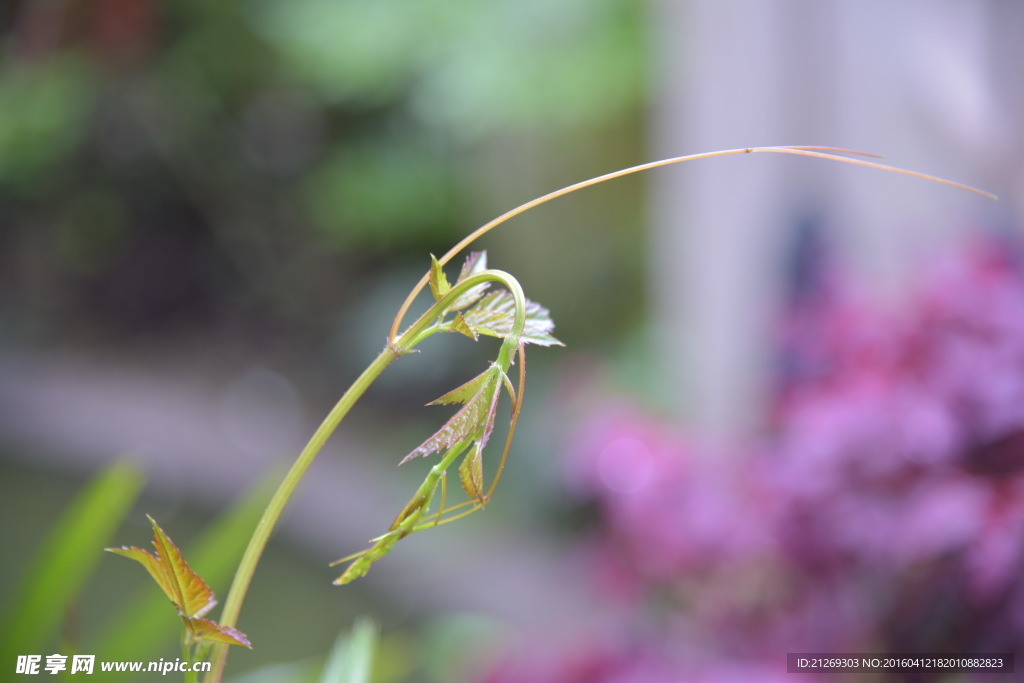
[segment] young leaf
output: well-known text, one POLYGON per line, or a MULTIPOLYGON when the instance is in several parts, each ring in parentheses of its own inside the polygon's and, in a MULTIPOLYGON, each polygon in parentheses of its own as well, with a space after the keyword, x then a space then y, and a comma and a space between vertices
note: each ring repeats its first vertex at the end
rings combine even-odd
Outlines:
POLYGON ((491 368, 438 398, 428 403, 427 405, 447 405, 459 403, 467 403, 480 393, 493 378, 492 374, 495 370, 494 365, 491 368))
POLYGON ((175 607, 187 627, 190 638, 195 641, 202 640, 235 644, 252 647, 245 635, 232 629, 201 618, 217 604, 213 592, 203 580, 189 568, 180 551, 152 517, 147 515, 153 529, 153 544, 155 555, 137 547, 105 548, 106 550, 135 560, 142 564, 175 607))
POLYGON ((486 251, 471 252, 467 257, 461 269, 456 283, 460 282, 473 275, 487 270, 487 262, 486 251))
POLYGON ((252 645, 245 634, 231 627, 221 625, 211 620, 198 618, 182 617, 185 622, 189 635, 190 642, 186 645, 199 641, 243 646, 250 649, 252 645))
MULTIPOLYGON (((229 581, 242 555, 249 535, 256 526, 267 503, 277 486, 280 473, 275 470, 267 474, 259 484, 230 506, 229 510, 182 550, 193 570, 200 574, 209 585, 229 581)), ((125 600, 118 611, 111 615, 107 627, 92 637, 96 651, 106 653, 110 659, 155 659, 159 656, 162 644, 176 637, 181 628, 172 620, 167 619, 165 597, 158 591, 152 591, 149 586, 142 586, 133 597, 125 600)))
POLYGON ((459 469, 460 480, 468 497, 476 500, 483 505, 486 501, 484 486, 482 460, 482 445, 478 443, 465 455, 459 469))
MULTIPOLYGON (((486 251, 472 252, 467 258, 460 271, 456 284, 460 283, 469 277, 486 270, 487 266, 486 251)), ((469 289, 455 300, 448 310, 457 311, 469 306, 481 298, 489 287, 489 283, 485 282, 469 289)), ((458 329, 461 333, 464 330, 458 329)))
MULTIPOLYGON (((465 323, 475 333, 504 338, 511 334, 515 317, 515 300, 508 291, 502 290, 487 295, 480 299, 474 307, 463 313, 465 323)), ((534 301, 527 301, 523 341, 543 346, 562 345, 562 343, 551 335, 554 325, 549 310, 534 301)))
POLYGON ((431 253, 431 266, 429 278, 430 289, 436 301, 447 294, 451 287, 445 275, 441 265, 434 255, 431 253))
POLYGON ((458 312, 452 322, 452 330, 460 333, 478 342, 479 336, 475 329, 469 326, 462 314, 458 312))
POLYGON ((153 529, 155 555, 136 547, 108 548, 107 550, 138 561, 144 566, 182 616, 198 618, 206 614, 216 603, 212 590, 188 566, 178 549, 151 516, 147 515, 153 529))
POLYGON ((399 464, 403 464, 416 457, 446 450, 459 442, 471 439, 482 448, 489 438, 493 427, 497 403, 503 382, 501 378, 504 374, 496 365, 492 365, 489 369, 463 385, 435 400, 427 405, 458 403, 464 403, 463 407, 444 424, 441 429, 406 456, 399 464))

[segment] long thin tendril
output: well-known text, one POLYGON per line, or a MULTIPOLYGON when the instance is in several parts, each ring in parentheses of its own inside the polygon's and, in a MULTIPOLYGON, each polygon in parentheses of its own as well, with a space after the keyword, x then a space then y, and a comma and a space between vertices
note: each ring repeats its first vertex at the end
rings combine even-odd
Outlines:
MULTIPOLYGON (((805 156, 842 162, 914 177, 972 192, 991 199, 996 199, 995 194, 961 183, 936 176, 857 158, 852 158, 843 154, 877 158, 882 155, 836 147, 818 146, 771 146, 740 148, 674 157, 638 165, 585 180, 562 188, 527 202, 493 219, 468 235, 454 246, 438 260, 442 266, 480 237, 514 217, 542 204, 585 188, 618 178, 648 170, 689 161, 747 153, 773 153, 805 156)), ((389 340, 393 341, 398 338, 402 321, 412 303, 428 282, 428 275, 424 275, 402 304, 394 320, 389 333, 389 340)))

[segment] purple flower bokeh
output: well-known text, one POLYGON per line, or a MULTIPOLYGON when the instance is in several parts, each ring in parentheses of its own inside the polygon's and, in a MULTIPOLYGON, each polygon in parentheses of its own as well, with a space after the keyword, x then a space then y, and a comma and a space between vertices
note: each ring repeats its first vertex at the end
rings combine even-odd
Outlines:
MULTIPOLYGON (((689 445, 683 432, 614 397, 580 423, 566 450, 567 488, 577 500, 595 503, 596 519, 585 544, 586 567, 596 595, 619 615, 612 633, 582 635, 577 650, 500 660, 485 679, 490 683, 541 682, 784 681, 786 652, 882 653, 887 652, 986 653, 1017 651, 1024 642, 1024 339, 1024 273, 1005 243, 980 238, 933 266, 898 311, 871 304, 826 272, 813 291, 794 298, 780 325, 778 389, 768 412, 769 435, 738 453, 706 454, 689 445)), ((906 681, 1006 680, 992 677, 921 674, 906 681)), ((801 674, 801 681, 830 681, 828 675, 801 674)))

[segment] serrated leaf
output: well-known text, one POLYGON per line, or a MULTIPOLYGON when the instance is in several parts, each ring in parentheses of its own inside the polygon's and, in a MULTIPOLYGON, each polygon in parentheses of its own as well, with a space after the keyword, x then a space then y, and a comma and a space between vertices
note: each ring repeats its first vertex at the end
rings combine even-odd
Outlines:
POLYGON ((499 380, 502 373, 498 366, 493 366, 477 377, 434 401, 430 404, 464 403, 465 405, 448 420, 437 432, 406 456, 399 464, 403 464, 413 458, 447 450, 461 441, 472 440, 482 449, 488 440, 493 429, 495 412, 502 384, 499 380))
POLYGON ((462 281, 471 276, 484 271, 487 269, 487 260, 486 251, 471 252, 467 257, 460 271, 457 283, 462 281))
MULTIPOLYGON (((462 313, 466 323, 475 333, 504 338, 512 333, 515 317, 515 299, 509 291, 501 290, 487 295, 480 299, 474 307, 462 313)), ((534 301, 527 301, 525 322, 522 340, 527 343, 531 343, 543 346, 564 345, 551 335, 554 325, 549 310, 534 301)))
POLYGON ((452 322, 452 330, 460 333, 478 342, 479 337, 478 333, 473 328, 469 326, 464 317, 461 313, 458 313, 452 322))
POLYGON ((183 620, 192 639, 241 645, 251 647, 246 636, 233 628, 223 627, 210 620, 202 619, 217 603, 212 590, 187 564, 180 551, 151 515, 147 515, 153 529, 153 545, 155 554, 137 547, 106 548, 106 550, 135 560, 143 565, 176 609, 183 620))
POLYGON ((147 515, 153 529, 155 555, 136 547, 108 548, 107 550, 140 562, 147 570, 182 616, 194 618, 203 617, 216 603, 213 592, 202 579, 189 568, 179 550, 151 516, 147 515))
MULTIPOLYGON (((182 549, 184 556, 189 557, 189 564, 210 586, 229 581, 244 551, 250 534, 260 518, 283 473, 273 468, 257 486, 231 505, 229 510, 182 549)), ((167 617, 167 601, 160 591, 145 590, 150 586, 142 586, 133 597, 126 599, 117 611, 109 614, 105 628, 94 634, 90 641, 95 643, 94 650, 106 653, 110 659, 156 659, 160 653, 160 646, 177 636, 181 629, 167 617)))
POLYGON ((493 374, 497 369, 493 367, 429 403, 426 405, 441 405, 459 403, 467 403, 475 398, 479 393, 493 377, 493 374))
POLYGON ((438 300, 446 294, 447 294, 451 287, 444 273, 442 266, 433 254, 431 254, 431 266, 429 276, 429 285, 435 300, 438 300))
POLYGON ((211 620, 198 618, 182 617, 185 623, 191 640, 196 642, 201 641, 215 643, 223 643, 231 645, 237 645, 252 649, 251 643, 245 634, 231 627, 221 625, 211 620))
POLYGON ((464 458, 459 468, 460 479, 467 496, 483 503, 485 499, 482 460, 482 448, 481 444, 476 444, 464 458))
MULTIPOLYGON (((486 251, 472 252, 467 258, 460 271, 456 284, 460 283, 470 277, 486 270, 487 266, 486 251)), ((471 305, 481 298, 491 284, 486 282, 471 288, 457 298, 447 310, 452 311, 458 311, 471 305)), ((465 332, 457 329, 456 331, 465 332)))

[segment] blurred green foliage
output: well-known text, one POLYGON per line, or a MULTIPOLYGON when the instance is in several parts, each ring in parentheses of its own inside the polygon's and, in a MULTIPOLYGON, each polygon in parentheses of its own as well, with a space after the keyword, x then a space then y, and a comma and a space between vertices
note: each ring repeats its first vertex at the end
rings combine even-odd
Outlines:
POLYGON ((31 193, 42 179, 41 175, 51 168, 67 162, 82 138, 87 117, 94 104, 93 99, 92 76, 88 64, 71 56, 59 56, 45 62, 18 64, 0 72, 0 151, 0 183, 18 192, 31 193))
MULTIPOLYGON (((644 103, 643 7, 635 0, 498 0, 482 3, 465 0, 227 0, 213 4, 196 0, 84 0, 75 4, 13 1, 0 17, 0 302, 0 313, 14 330, 37 342, 72 332, 122 334, 225 319, 311 321, 351 299, 351 284, 381 263, 414 258, 442 249, 474 226, 475 197, 511 172, 504 146, 538 138, 554 156, 588 145, 588 135, 629 127, 644 103)), ((542 191, 594 169, 575 175, 535 184, 542 191)))
POLYGON ((10 606, 0 622, 0 660, 7 664, 15 661, 19 655, 41 652, 59 642, 61 636, 67 637, 69 615, 79 595, 101 558, 96 549, 107 542, 128 514, 143 485, 142 476, 130 465, 118 463, 94 477, 73 500, 42 541, 24 570, 23 575, 10 597, 10 606))
POLYGON ((300 0, 288 3, 262 2, 253 16, 259 32, 279 50, 289 75, 312 86, 327 101, 381 105, 404 100, 413 118, 461 141, 487 137, 507 126, 548 129, 592 125, 621 115, 643 95, 642 30, 638 3, 621 0, 521 0, 420 2, 413 0, 334 2, 330 0, 300 0))
MULTIPOLYGON (((320 375, 325 363, 302 353, 311 348, 325 356, 357 355, 351 329, 372 327, 377 350, 399 299, 428 265, 428 252, 440 253, 484 219, 558 186, 638 161, 642 144, 637 129, 645 103, 644 5, 636 0, 289 0, 80 0, 70 3, 11 0, 0 4, 0 348, 12 342, 29 347, 159 340, 198 331, 204 340, 226 329, 232 349, 270 329, 320 375), (373 324, 350 324, 357 316, 372 317, 373 324)), ((583 204, 536 214, 543 245, 497 236, 502 267, 525 267, 530 294, 557 309, 560 326, 571 327, 571 313, 607 332, 607 315, 631 314, 637 298, 613 273, 640 250, 633 205, 613 188, 583 204), (606 291, 592 288, 594 278, 616 283, 606 291), (565 287, 566 278, 580 278, 579 287, 565 287)), ((423 663, 403 632, 382 635, 380 680, 398 680, 423 663)), ((94 634, 107 648, 136 652, 127 636, 149 639, 163 604, 149 593, 131 606, 142 621, 131 635, 113 631, 94 634)), ((258 605, 252 605, 253 638, 267 640, 258 605)), ((203 543, 194 549, 197 570, 223 554, 204 561, 203 543)), ((444 365, 443 350, 431 350, 431 365, 444 365)), ((292 595, 273 614, 301 605, 292 595)), ((293 636, 325 652, 309 633, 293 636)), ((448 365, 467 352, 455 343, 448 365)), ((418 365, 409 372, 427 377, 434 369, 418 365)), ((267 583, 279 580, 272 567, 263 567, 267 583)), ((325 610, 337 608, 312 591, 325 610)))

